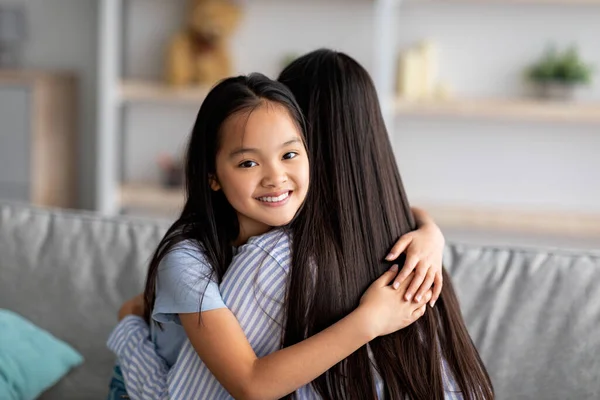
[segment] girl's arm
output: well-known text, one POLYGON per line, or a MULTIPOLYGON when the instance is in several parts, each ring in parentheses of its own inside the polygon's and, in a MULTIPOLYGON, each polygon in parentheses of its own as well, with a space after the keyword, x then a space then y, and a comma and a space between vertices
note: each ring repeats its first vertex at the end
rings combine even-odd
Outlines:
POLYGON ((233 397, 240 399, 277 399, 288 394, 309 383, 333 366, 376 337, 390 333, 406 327, 417 319, 424 313, 427 302, 431 296, 431 292, 419 303, 406 302, 402 297, 408 285, 408 281, 395 290, 389 285, 398 272, 395 265, 371 285, 364 295, 358 308, 337 323, 298 344, 283 349, 261 358, 257 357, 245 336, 235 316, 227 309, 220 309, 199 313, 179 314, 181 322, 191 343, 202 360, 217 379, 233 397))
MULTIPOLYGON (((177 361, 170 371, 162 358, 157 354, 155 346, 149 338, 149 329, 143 318, 143 303, 139 295, 125 303, 119 312, 119 319, 123 318, 112 332, 107 345, 118 357, 127 387, 128 394, 132 400, 146 400, 187 399, 192 394, 203 394, 208 388, 202 384, 211 380, 203 378, 211 371, 229 392, 243 398, 264 397, 273 391, 290 392, 307 383, 359 347, 382 328, 378 325, 361 322, 366 316, 378 320, 389 321, 389 316, 378 307, 372 308, 379 301, 392 302, 394 307, 416 309, 403 323, 407 325, 422 315, 424 308, 417 308, 414 304, 400 301, 400 307, 396 304, 407 284, 396 292, 388 286, 376 291, 374 286, 363 296, 360 309, 327 330, 299 344, 259 359, 252 352, 239 326, 228 311, 224 309, 202 313, 201 325, 189 314, 182 314, 183 320, 192 320, 187 322, 190 337, 195 337, 196 351, 189 342, 185 343, 177 361), (207 371, 199 361, 198 354, 204 354, 203 361, 207 371), (345 326, 351 327, 349 332, 343 330, 345 326), (197 343, 205 339, 206 346, 197 343), (359 322, 358 329, 353 326, 359 322), (223 312, 221 316, 214 313, 223 312)), ((393 279, 393 272, 386 280, 393 279)))
POLYGON ((150 331, 148 326, 141 315, 129 314, 120 314, 123 318, 111 333, 106 346, 117 356, 126 386, 128 396, 132 400, 163 400, 174 399, 178 397, 172 396, 177 386, 177 380, 172 378, 176 375, 171 372, 163 359, 158 355, 155 345, 150 339, 150 331))
POLYGON ((413 207, 412 211, 417 224, 417 229, 402 236, 392 248, 385 260, 392 261, 398 258, 402 252, 406 252, 406 260, 404 266, 393 284, 398 285, 406 279, 414 270, 415 274, 404 298, 409 301, 414 297, 414 301, 419 301, 433 285, 433 296, 429 304, 433 307, 441 292, 443 283, 442 272, 442 261, 445 244, 445 239, 440 229, 428 213, 422 209, 413 207))

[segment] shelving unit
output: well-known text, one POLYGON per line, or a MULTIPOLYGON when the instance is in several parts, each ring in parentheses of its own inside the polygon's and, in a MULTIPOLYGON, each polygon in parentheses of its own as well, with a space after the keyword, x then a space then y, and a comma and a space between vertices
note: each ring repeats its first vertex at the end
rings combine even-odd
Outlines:
MULTIPOLYGON (((152 214, 174 215, 183 203, 183 190, 161 188, 150 184, 120 181, 118 172, 123 109, 138 104, 186 106, 199 106, 209 88, 173 89, 160 82, 136 80, 123 80, 121 69, 122 65, 123 3, 130 0, 101 0, 99 22, 100 42, 98 58, 100 62, 98 125, 97 210, 107 214, 114 214, 132 209, 148 211, 152 214)), ((491 119, 548 123, 600 124, 600 104, 545 102, 521 98, 477 98, 427 102, 409 102, 396 98, 394 93, 397 53, 389 50, 397 48, 396 32, 397 20, 403 5, 454 3, 476 4, 571 5, 600 5, 600 0, 364 0, 373 6, 373 77, 379 92, 388 128, 392 131, 396 117, 435 117, 473 119, 491 119)), ((533 233, 563 233, 573 231, 600 236, 600 215, 568 215, 550 212, 534 213, 515 210, 480 209, 469 207, 454 207, 432 204, 428 208, 441 226, 481 229, 529 231, 533 233)))
POLYGON ((184 203, 184 194, 181 189, 173 188, 164 188, 156 185, 146 184, 123 184, 120 188, 120 192, 121 204, 124 209, 131 209, 142 210, 151 214, 168 215, 175 215, 182 207, 184 203))
POLYGON ((134 208, 156 211, 171 211, 168 205, 173 194, 147 184, 120 182, 120 162, 123 142, 123 115, 126 107, 139 104, 190 105, 199 106, 206 95, 208 88, 190 88, 180 89, 172 88, 161 82, 133 80, 123 80, 122 73, 124 62, 123 46, 125 30, 123 25, 124 15, 124 8, 128 0, 101 0, 99 4, 99 48, 98 111, 97 115, 99 131, 97 141, 98 155, 96 173, 97 190, 96 197, 96 209, 105 214, 115 214, 134 208))
POLYGON ((494 119, 567 123, 589 123, 600 124, 600 103, 571 103, 522 99, 487 99, 460 99, 444 101, 422 102, 415 102, 398 99, 394 107, 396 115, 412 117, 447 117, 494 119))
POLYGON ((147 81, 122 81, 119 88, 119 96, 121 103, 154 103, 181 104, 200 105, 210 89, 201 87, 181 88, 174 88, 162 83, 147 81))
MULTIPOLYGON (((545 101, 522 97, 508 98, 455 98, 446 100, 422 101, 408 101, 395 97, 389 106, 397 121, 404 118, 413 118, 426 120, 430 118, 459 119, 472 121, 481 120, 523 122, 546 124, 555 124, 592 125, 600 130, 600 102, 577 102, 545 101)), ((421 203, 417 202, 418 205, 428 210, 436 221, 443 229, 478 232, 494 232, 511 235, 516 233, 541 237, 548 235, 558 237, 585 238, 594 241, 600 240, 600 213, 586 213, 543 209, 533 210, 530 206, 519 208, 453 204, 421 203)), ((427 5, 488 5, 497 7, 502 5, 552 7, 564 6, 583 7, 600 6, 600 0, 405 0, 400 2, 415 8, 418 4, 427 5)))
POLYGON ((525 234, 542 236, 547 235, 554 235, 566 237, 593 238, 600 238, 600 215, 577 213, 542 211, 528 211, 502 208, 494 208, 447 206, 441 206, 433 204, 425 206, 437 223, 444 229, 457 229, 476 231, 489 231, 513 233, 517 232, 525 234))

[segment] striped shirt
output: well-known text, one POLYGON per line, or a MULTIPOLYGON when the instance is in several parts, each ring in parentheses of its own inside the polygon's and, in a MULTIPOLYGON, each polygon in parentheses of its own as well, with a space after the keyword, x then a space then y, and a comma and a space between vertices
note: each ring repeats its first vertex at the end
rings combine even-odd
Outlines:
MULTIPOLYGON (((237 318, 250 344, 258 357, 263 357, 280 349, 287 277, 291 263, 290 239, 282 230, 274 230, 261 236, 251 238, 248 243, 240 247, 220 285, 221 294, 227 306, 237 318)), ((186 340, 173 367, 169 369, 166 363, 156 352, 155 346, 150 339, 148 325, 140 317, 128 316, 119 323, 109 337, 108 346, 118 357, 124 376, 129 396, 134 400, 143 399, 232 399, 229 394, 216 379, 198 356, 190 341, 186 340)), ((447 400, 461 400, 462 397, 443 367, 447 400)), ((321 399, 310 384, 295 391, 298 399, 321 399)), ((383 384, 375 374, 378 392, 382 398, 383 384)))

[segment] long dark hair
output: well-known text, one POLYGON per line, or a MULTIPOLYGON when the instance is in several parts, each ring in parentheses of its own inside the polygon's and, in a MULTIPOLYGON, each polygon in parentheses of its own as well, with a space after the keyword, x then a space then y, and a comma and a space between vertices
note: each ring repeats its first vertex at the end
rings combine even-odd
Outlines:
MULTIPOLYGON (((402 235, 416 228, 381 113, 376 91, 368 74, 356 61, 344 54, 326 50, 318 50, 296 60, 281 73, 279 80, 291 89, 302 109, 307 122, 307 143, 311 159, 311 186, 302 215, 292 223, 293 241, 293 261, 287 295, 286 324, 282 343, 284 347, 295 344, 333 324, 356 308, 363 293, 389 266, 382 261, 393 243, 402 235)), ((340 399, 376 398, 376 391, 368 349, 372 351, 375 368, 385 384, 385 399, 444 399, 442 359, 447 361, 448 373, 453 376, 465 399, 492 399, 493 391, 491 381, 465 326, 450 278, 444 270, 444 287, 434 309, 428 307, 425 315, 412 325, 395 333, 374 340, 325 373, 312 383, 323 398, 340 399)))
POLYGON ((185 179, 186 201, 180 216, 167 231, 154 253, 149 266, 144 292, 145 316, 148 322, 154 306, 157 274, 159 265, 164 256, 178 244, 185 241, 201 250, 212 269, 219 283, 232 260, 232 244, 239 234, 239 226, 236 212, 227 200, 222 191, 214 191, 210 188, 209 177, 215 175, 216 168, 215 161, 220 144, 222 124, 231 116, 240 112, 250 112, 266 102, 276 103, 284 107, 297 124, 299 129, 304 133, 304 119, 294 97, 286 86, 261 74, 234 77, 223 80, 210 91, 200 108, 188 144, 185 165, 185 179))

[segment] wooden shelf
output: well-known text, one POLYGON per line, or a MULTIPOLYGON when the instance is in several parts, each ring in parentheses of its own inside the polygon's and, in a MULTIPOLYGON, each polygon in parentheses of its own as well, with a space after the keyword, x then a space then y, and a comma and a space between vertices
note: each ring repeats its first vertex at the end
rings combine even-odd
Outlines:
MULTIPOLYGON (((428 205, 417 203, 431 214, 435 221, 443 228, 447 228, 493 232, 506 232, 537 235, 553 235, 565 237, 587 237, 600 238, 600 213, 594 214, 587 214, 571 212, 538 211, 459 206, 428 205)), ((121 206, 127 210, 163 216, 174 216, 180 212, 184 202, 184 194, 182 189, 168 189, 150 184, 126 184, 121 187, 121 206)))
POLYGON ((534 4, 544 5, 548 4, 565 5, 600 5, 600 0, 408 0, 408 3, 412 4, 417 3, 456 3, 479 4, 534 4))
POLYGON ((431 116, 469 118, 502 119, 533 121, 581 123, 600 123, 600 103, 567 102, 551 101, 540 101, 525 99, 461 99, 442 101, 408 101, 400 99, 395 102, 395 115, 420 117, 431 116))
POLYGON ((438 225, 444 228, 453 228, 491 232, 507 232, 540 235, 553 235, 567 237, 587 237, 600 238, 600 213, 594 214, 588 214, 573 212, 529 211, 506 209, 490 209, 474 207, 446 206, 438 206, 432 205, 424 207, 432 216, 438 225))
POLYGON ((194 105, 199 107, 210 89, 209 87, 200 87, 178 88, 172 87, 162 82, 138 81, 123 81, 120 86, 119 94, 121 103, 170 103, 194 105))
POLYGON ((177 214, 182 209, 184 202, 184 194, 183 189, 173 189, 160 187, 159 185, 135 183, 136 184, 125 184, 121 186, 120 195, 120 203, 121 207, 127 210, 137 210, 154 214, 169 216, 177 214))

